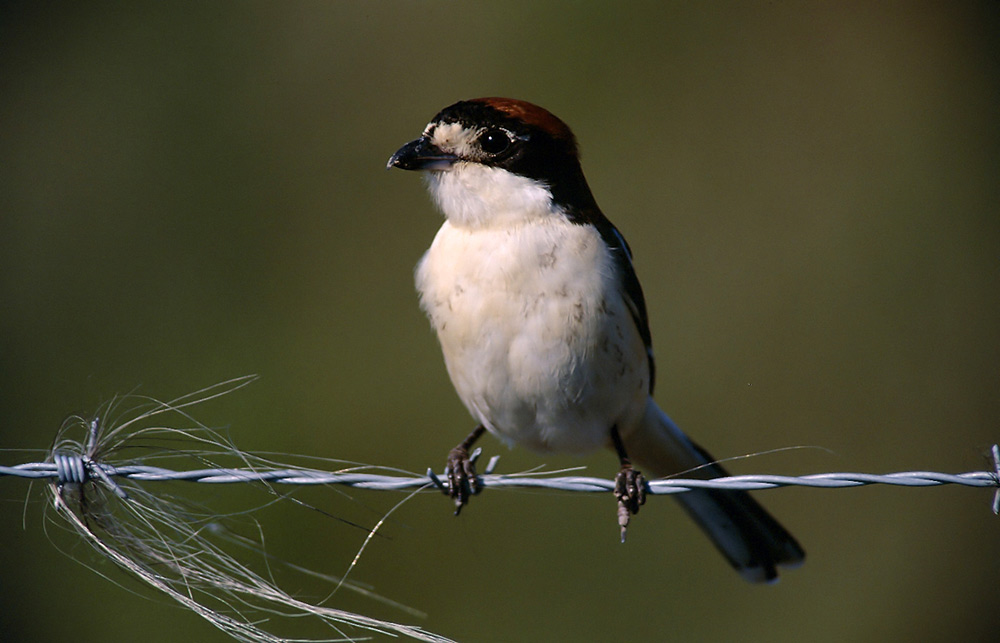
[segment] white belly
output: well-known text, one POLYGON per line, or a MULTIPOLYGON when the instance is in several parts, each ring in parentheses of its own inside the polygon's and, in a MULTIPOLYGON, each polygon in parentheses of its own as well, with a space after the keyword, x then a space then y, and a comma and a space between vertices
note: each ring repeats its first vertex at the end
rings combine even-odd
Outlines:
POLYGON ((416 280, 423 307, 437 332, 452 382, 469 411, 492 432, 510 441, 539 450, 583 453, 607 444, 612 425, 627 433, 637 421, 646 403, 649 376, 645 348, 619 290, 611 258, 597 231, 555 216, 503 229, 457 227, 446 221, 417 268, 416 280))

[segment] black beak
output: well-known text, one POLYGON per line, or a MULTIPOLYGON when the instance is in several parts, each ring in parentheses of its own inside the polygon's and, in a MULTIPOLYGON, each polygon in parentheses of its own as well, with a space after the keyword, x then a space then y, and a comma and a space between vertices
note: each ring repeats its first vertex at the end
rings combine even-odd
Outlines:
POLYGON ((389 159, 386 168, 397 167, 404 170, 441 170, 446 169, 459 159, 455 155, 447 153, 431 143, 427 137, 421 137, 404 145, 389 159))

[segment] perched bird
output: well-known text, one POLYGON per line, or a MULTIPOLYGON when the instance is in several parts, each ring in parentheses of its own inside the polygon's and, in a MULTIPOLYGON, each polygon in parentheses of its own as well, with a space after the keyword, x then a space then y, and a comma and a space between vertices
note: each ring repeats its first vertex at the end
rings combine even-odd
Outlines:
MULTIPOLYGON (((386 167, 425 171, 430 194, 446 219, 415 271, 421 305, 436 331, 453 386, 479 425, 448 457, 449 489, 460 511, 477 481, 467 451, 486 429, 502 439, 540 452, 585 453, 607 446, 617 453, 621 467, 616 482, 622 539, 630 516, 644 502, 645 481, 632 462, 657 478, 682 472, 708 478, 728 475, 707 452, 689 439, 652 399, 655 369, 645 302, 626 240, 598 207, 582 171, 575 137, 565 123, 539 106, 508 98, 482 98, 455 103, 439 112, 416 139, 399 148, 386 167)), ((739 573, 752 582, 775 580, 778 567, 801 564, 805 553, 793 537, 745 491, 698 490, 674 496, 739 573)))

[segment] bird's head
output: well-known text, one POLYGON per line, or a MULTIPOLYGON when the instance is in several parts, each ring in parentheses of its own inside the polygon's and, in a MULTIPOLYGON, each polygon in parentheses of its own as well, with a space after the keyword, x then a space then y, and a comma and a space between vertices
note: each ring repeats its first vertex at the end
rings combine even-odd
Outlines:
POLYGON ((519 220, 585 210, 595 206, 580 165, 576 140, 568 126, 548 111, 528 102, 504 98, 480 98, 456 103, 440 111, 425 128, 421 136, 403 146, 388 160, 387 168, 427 171, 430 191, 440 209, 455 225, 492 226, 519 220))

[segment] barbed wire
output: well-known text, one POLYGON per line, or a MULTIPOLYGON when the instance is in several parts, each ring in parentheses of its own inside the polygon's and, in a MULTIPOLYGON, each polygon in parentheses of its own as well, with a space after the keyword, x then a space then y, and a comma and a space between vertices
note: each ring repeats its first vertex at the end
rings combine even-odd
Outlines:
MULTIPOLYGON (((115 465, 96 461, 80 453, 53 453, 51 462, 38 462, 0 467, 0 476, 55 480, 59 485, 99 480, 122 499, 128 496, 113 479, 124 478, 140 482, 179 481, 218 484, 265 482, 286 485, 342 485, 360 489, 397 491, 429 488, 448 489, 447 474, 437 475, 430 468, 424 476, 378 474, 360 471, 325 471, 307 468, 289 467, 262 470, 257 468, 205 468, 185 471, 146 465, 115 465)), ((825 473, 797 476, 762 474, 741 475, 710 479, 684 478, 656 479, 647 482, 647 494, 668 495, 703 489, 756 491, 794 486, 831 489, 865 486, 877 484, 910 487, 926 487, 948 485, 999 488, 993 504, 993 513, 1000 513, 1000 447, 992 445, 993 471, 974 471, 956 474, 926 471, 911 471, 881 474, 851 472, 825 473)), ((480 488, 537 488, 572 492, 609 493, 615 490, 615 480, 582 476, 553 476, 543 473, 494 474, 499 456, 494 456, 478 479, 480 488)), ((473 461, 481 456, 481 448, 472 453, 473 461)))
MULTIPOLYGON (((240 389, 257 378, 246 376, 216 384, 167 402, 135 394, 113 399, 100 408, 101 419, 70 416, 61 426, 48 453, 47 461, 0 467, 0 476, 50 481, 44 486, 50 501, 43 505, 46 524, 68 529, 121 570, 199 616, 233 639, 250 643, 284 643, 290 641, 354 642, 378 636, 407 638, 432 643, 452 643, 452 639, 414 625, 368 616, 328 605, 339 591, 349 591, 419 618, 425 614, 376 593, 371 587, 348 579, 360 556, 360 551, 339 577, 304 567, 270 551, 256 512, 284 500, 363 530, 366 535, 361 552, 390 515, 412 492, 383 515, 374 527, 366 527, 277 492, 265 480, 257 484, 272 494, 264 503, 236 511, 213 507, 172 492, 160 492, 135 476, 141 473, 156 479, 154 461, 197 463, 215 469, 258 471, 268 468, 292 470, 238 449, 222 432, 206 427, 190 416, 188 408, 240 389), (319 624, 321 638, 278 635, 275 630, 300 627, 305 618, 319 624), (296 592, 281 588, 274 573, 280 568, 283 574, 295 574, 296 592), (309 579, 319 583, 320 598, 304 599, 301 594, 309 579), (216 466, 230 461, 239 464, 235 467, 216 466)), ((81 558, 79 547, 69 547, 62 551, 108 579, 107 567, 81 558)), ((193 470, 172 472, 175 480, 199 476, 193 470)), ((212 494, 210 505, 221 499, 212 494)))
MULTIPOLYGON (((239 449, 222 432, 200 425, 186 409, 244 387, 256 378, 249 376, 222 382, 168 402, 132 395, 105 403, 100 414, 106 421, 73 416, 62 425, 44 461, 0 467, 0 476, 45 481, 56 515, 96 551, 128 573, 191 610, 234 639, 255 643, 276 643, 287 640, 263 628, 277 626, 279 618, 313 617, 341 638, 320 640, 356 641, 346 628, 389 636, 444 643, 450 639, 415 626, 373 618, 324 605, 340 589, 354 591, 419 617, 416 612, 347 579, 368 545, 392 512, 417 493, 448 489, 448 477, 428 469, 424 475, 390 468, 339 462, 337 471, 290 465, 239 449), (316 572, 277 558, 264 548, 263 526, 245 512, 225 514, 192 504, 176 494, 154 493, 152 482, 192 482, 210 485, 256 483, 279 499, 311 507, 287 494, 277 493, 274 487, 341 485, 360 489, 408 492, 366 532, 365 539, 341 578, 316 572), (279 564, 290 570, 316 578, 335 587, 324 600, 307 602, 279 588, 270 569, 279 564), (248 524, 227 525, 236 516, 248 520, 253 537, 242 534, 248 524), (172 425, 151 424, 164 416, 176 418, 172 425), (262 571, 254 569, 246 553, 254 554, 262 571), (244 553, 235 557, 233 547, 244 553)), ((993 444, 991 470, 953 474, 920 470, 883 474, 857 473, 823 473, 803 476, 743 475, 711 479, 684 477, 650 480, 646 482, 649 495, 667 495, 702 489, 757 491, 792 486, 833 489, 881 484, 910 487, 953 485, 997 489, 993 499, 993 513, 1000 513, 1000 447, 993 444)), ((614 493, 614 480, 566 474, 577 469, 496 474, 498 455, 489 460, 473 489, 528 488, 591 493, 614 493)), ((285 455, 275 457, 330 464, 333 460, 285 455)), ((483 451, 476 449, 470 457, 479 459, 483 451)))

